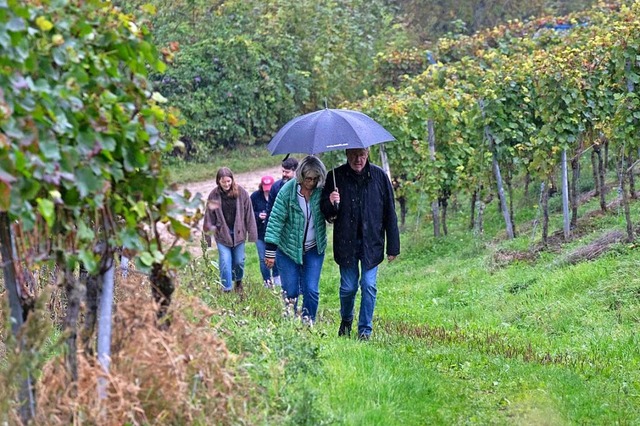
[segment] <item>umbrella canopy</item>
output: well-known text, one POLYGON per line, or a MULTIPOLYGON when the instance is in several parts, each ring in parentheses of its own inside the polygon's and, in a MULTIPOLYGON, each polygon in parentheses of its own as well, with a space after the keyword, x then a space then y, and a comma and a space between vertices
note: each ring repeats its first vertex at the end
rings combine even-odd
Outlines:
POLYGON ((272 155, 293 153, 316 154, 329 151, 356 148, 366 148, 375 144, 396 140, 393 136, 378 123, 365 114, 357 111, 325 108, 325 109, 299 116, 291 120, 280 129, 267 146, 272 155))

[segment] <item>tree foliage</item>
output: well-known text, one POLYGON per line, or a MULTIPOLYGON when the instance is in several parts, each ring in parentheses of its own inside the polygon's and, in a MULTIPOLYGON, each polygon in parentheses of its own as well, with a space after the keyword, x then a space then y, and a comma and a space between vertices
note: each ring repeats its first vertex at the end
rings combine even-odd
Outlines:
MULTIPOLYGON (((406 34, 395 22, 391 12, 381 0, 352 0, 345 2, 330 0, 235 0, 224 2, 181 1, 173 2, 153 0, 156 13, 153 21, 155 42, 162 47, 169 64, 167 71, 155 75, 159 88, 171 104, 182 111, 185 121, 182 131, 184 139, 201 158, 217 147, 233 147, 267 142, 284 123, 296 115, 327 106, 337 107, 342 101, 358 99, 365 90, 372 91, 374 60, 377 53, 393 46, 402 47, 409 43, 406 34)), ((132 8, 139 0, 117 1, 125 9, 132 8)))
POLYGON ((393 170, 399 180, 399 191, 404 195, 427 193, 432 200, 461 191, 472 191, 493 186, 492 177, 487 171, 487 156, 495 157, 507 181, 520 172, 549 184, 564 149, 571 158, 581 154, 586 147, 599 144, 600 135, 618 144, 616 152, 635 155, 638 147, 638 105, 636 93, 638 79, 638 1, 626 5, 600 5, 588 11, 561 18, 541 18, 525 23, 516 21, 479 32, 475 35, 441 39, 434 47, 433 53, 438 63, 432 64, 420 75, 405 78, 403 85, 349 105, 355 109, 360 109, 380 121, 399 140, 385 147, 393 170), (429 159, 425 126, 431 119, 435 124, 437 153, 435 162, 429 159))
POLYGON ((165 66, 158 56, 145 25, 99 1, 54 0, 46 3, 4 2, 0 34, 2 70, 0 74, 1 137, 0 154, 0 192, 4 193, 2 209, 18 220, 26 233, 32 231, 53 238, 28 252, 36 260, 50 252, 62 251, 70 264, 80 259, 91 272, 97 268, 98 253, 93 252, 96 242, 100 240, 141 253, 142 262, 150 266, 151 259, 163 259, 157 243, 150 244, 142 224, 152 227, 159 219, 171 218, 174 232, 184 238, 189 232, 177 219, 175 199, 167 195, 160 162, 162 153, 172 148, 171 141, 176 135, 170 126, 179 120, 176 113, 162 108, 163 97, 153 90, 148 77, 149 71, 164 72, 165 66))
POLYGON ((511 20, 527 20, 533 17, 548 15, 561 16, 577 11, 587 9, 597 1, 593 0, 576 0, 564 1, 542 0, 400 0, 389 0, 396 7, 411 31, 424 41, 435 41, 442 37, 458 34, 470 35, 481 30, 494 27, 511 20))

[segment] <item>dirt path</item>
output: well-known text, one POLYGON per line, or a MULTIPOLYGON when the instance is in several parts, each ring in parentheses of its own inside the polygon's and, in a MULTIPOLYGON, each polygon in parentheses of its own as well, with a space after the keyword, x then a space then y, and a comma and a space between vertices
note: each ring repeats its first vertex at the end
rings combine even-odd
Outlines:
MULTIPOLYGON (((261 177, 265 175, 270 175, 276 180, 281 179, 281 167, 277 166, 271 168, 243 173, 234 174, 235 181, 250 194, 258 189, 261 177)), ((209 193, 216 185, 215 178, 205 181, 189 183, 178 187, 178 192, 182 192, 182 190, 186 188, 195 196, 196 193, 200 193, 203 200, 207 198, 209 193)), ((202 225, 201 220, 197 230, 192 231, 192 241, 187 243, 187 247, 193 256, 198 257, 202 255, 200 244, 202 225)), ((160 229, 163 241, 169 242, 170 236, 164 229, 160 229)))
MULTIPOLYGON (((267 169, 235 174, 234 175, 236 182, 251 194, 253 192, 258 189, 261 177, 265 175, 271 175, 276 180, 281 179, 281 166, 271 168, 267 169)), ((179 186, 179 191, 185 188, 189 189, 194 196, 197 192, 201 193, 203 198, 206 198, 211 190, 216 186, 215 178, 210 180, 199 182, 194 182, 179 186)))

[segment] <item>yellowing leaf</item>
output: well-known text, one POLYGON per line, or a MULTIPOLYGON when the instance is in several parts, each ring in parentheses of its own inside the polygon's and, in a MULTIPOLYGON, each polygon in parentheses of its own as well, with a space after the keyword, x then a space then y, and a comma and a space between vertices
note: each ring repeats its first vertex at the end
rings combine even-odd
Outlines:
POLYGON ((156 70, 161 73, 164 73, 167 67, 165 63, 160 60, 159 60, 155 62, 156 68, 156 70))
POLYGON ((166 103, 168 100, 158 92, 153 92, 152 99, 157 102, 160 103, 166 103))
POLYGON ((55 211, 54 204, 51 200, 39 198, 37 200, 38 210, 50 228, 53 227, 55 220, 55 211))
POLYGON ((170 113, 168 116, 167 120, 170 126, 178 126, 180 123, 180 119, 175 115, 170 113))
POLYGON ((54 202, 58 203, 62 203, 62 197, 61 193, 57 190, 53 190, 49 191, 49 194, 54 201, 54 202))
POLYGON ((39 16, 36 20, 36 24, 40 30, 45 31, 45 32, 50 31, 53 27, 53 23, 49 21, 49 20, 42 16, 39 16))
POLYGON ((132 208, 132 209, 138 216, 138 217, 142 218, 146 216, 146 206, 144 202, 140 201, 139 200, 132 208))
POLYGON ((146 4, 142 6, 142 10, 146 13, 153 15, 155 15, 157 12, 155 5, 147 3, 148 4, 146 4))
POLYGON ((164 109, 157 105, 152 105, 150 109, 151 113, 152 112, 156 119, 161 120, 159 121, 164 121, 166 113, 164 109))
POLYGON ((137 25, 133 22, 129 21, 131 22, 127 22, 127 26, 129 30, 132 34, 137 35, 139 34, 139 29, 137 25))
POLYGON ((176 235, 185 240, 189 239, 190 233, 190 228, 178 220, 171 218, 173 219, 170 219, 172 229, 173 229, 176 235))

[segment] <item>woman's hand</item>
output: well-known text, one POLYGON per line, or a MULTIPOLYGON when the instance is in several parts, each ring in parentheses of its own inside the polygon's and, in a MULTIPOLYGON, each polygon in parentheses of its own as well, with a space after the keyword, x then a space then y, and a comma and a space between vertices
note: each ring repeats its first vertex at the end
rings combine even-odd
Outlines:
POLYGON ((264 262, 265 262, 266 267, 270 269, 275 265, 275 259, 273 258, 265 258, 264 262))

